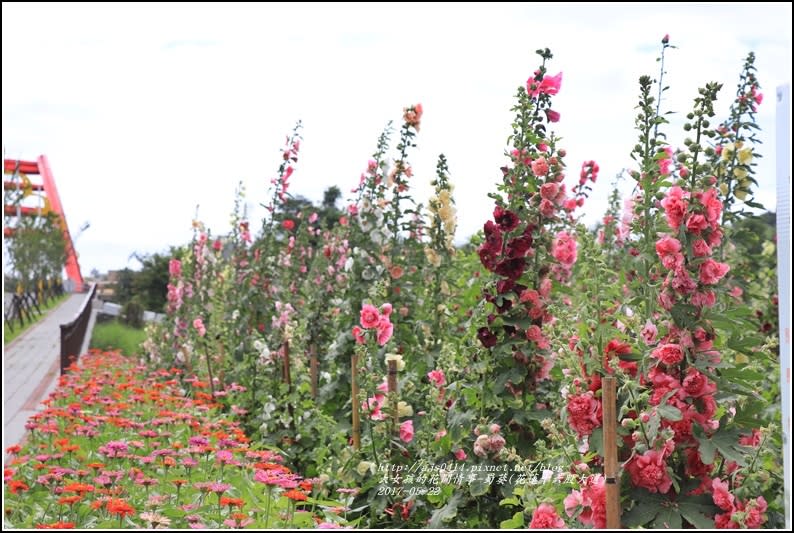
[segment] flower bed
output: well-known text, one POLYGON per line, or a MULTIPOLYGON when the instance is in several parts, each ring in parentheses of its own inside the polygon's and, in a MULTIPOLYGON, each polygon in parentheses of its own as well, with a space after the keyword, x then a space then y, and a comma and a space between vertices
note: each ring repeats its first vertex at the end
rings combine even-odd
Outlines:
MULTIPOLYGON (((319 479, 305 479, 287 468, 283 454, 252 445, 241 428, 220 411, 206 383, 181 375, 178 370, 149 372, 149 368, 117 353, 93 351, 61 379, 58 387, 45 402, 45 410, 33 416, 27 426, 31 433, 27 443, 8 448, 13 457, 5 469, 5 526, 20 528, 207 528, 342 527, 345 502, 319 500, 322 489, 319 479)), ((214 395, 230 397, 245 390, 233 384, 214 395)))

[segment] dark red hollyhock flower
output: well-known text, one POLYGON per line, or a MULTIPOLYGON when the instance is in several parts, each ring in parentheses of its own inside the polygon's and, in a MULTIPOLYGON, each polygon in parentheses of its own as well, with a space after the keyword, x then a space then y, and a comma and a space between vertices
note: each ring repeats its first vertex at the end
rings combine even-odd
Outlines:
POLYGON ((483 246, 488 248, 495 253, 500 253, 503 243, 501 229, 494 222, 489 220, 484 225, 485 242, 483 246))
POLYGON ((509 258, 520 258, 525 256, 527 252, 531 247, 533 240, 531 235, 524 235, 511 239, 508 243, 506 253, 509 258))
POLYGON ((518 279, 524 271, 525 263, 524 258, 515 258, 511 259, 506 259, 498 263, 493 271, 496 273, 512 280, 518 279))
POLYGON ((495 208, 493 213, 494 219, 501 229, 506 232, 514 230, 518 225, 520 221, 517 215, 511 211, 505 210, 501 207, 497 205, 495 208))
POLYGON ((487 244, 483 244, 479 249, 478 247, 478 252, 481 262, 486 269, 493 271, 496 266, 497 258, 497 252, 495 252, 488 247, 487 244))
POLYGON ((498 341, 498 339, 494 333, 487 327, 482 327, 478 329, 477 337, 480 341, 484 347, 489 348, 495 346, 498 341))
POLYGON ((507 293, 513 289, 515 284, 513 280, 508 279, 504 279, 497 282, 496 287, 498 293, 501 294, 507 293))

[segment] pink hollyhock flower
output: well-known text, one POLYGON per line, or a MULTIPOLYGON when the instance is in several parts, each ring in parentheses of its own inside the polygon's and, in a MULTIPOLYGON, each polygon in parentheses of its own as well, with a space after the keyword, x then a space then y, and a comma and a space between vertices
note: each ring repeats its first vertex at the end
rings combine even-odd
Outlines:
POLYGON ((547 118, 548 122, 553 123, 559 122, 561 116, 560 113, 551 109, 546 109, 545 111, 547 118))
POLYGON ((730 266, 725 263, 720 263, 712 259, 709 259, 700 265, 700 280, 703 284, 712 285, 716 284, 730 270, 730 266))
POLYGON ((573 516, 576 510, 582 508, 578 518, 581 523, 586 526, 592 526, 598 529, 604 529, 606 526, 606 494, 605 479, 603 475, 599 474, 594 476, 588 476, 585 483, 582 487, 582 491, 573 490, 564 500, 564 504, 566 513, 569 517, 573 516))
POLYGON ((388 303, 384 303, 380 308, 380 312, 383 316, 388 317, 391 315, 393 309, 392 304, 388 303))
POLYGON ((700 234, 701 232, 709 227, 709 225, 706 219, 703 215, 699 214, 690 215, 686 222, 686 226, 688 231, 695 234, 700 234))
POLYGON ((734 496, 730 493, 728 483, 717 478, 714 478, 712 482, 712 497, 715 504, 721 509, 725 511, 732 511, 734 508, 734 496))
POLYGON ((760 445, 761 441, 761 432, 757 429, 753 429, 751 434, 743 436, 739 438, 739 444, 745 446, 756 447, 760 445))
POLYGON ((465 451, 461 448, 460 448, 454 452, 454 456, 455 456, 457 460, 462 461, 466 459, 467 455, 465 451))
POLYGON ((430 381, 435 384, 439 388, 444 386, 446 382, 445 377, 443 370, 431 370, 427 375, 430 381))
POLYGON ((744 522, 746 527, 750 529, 759 529, 767 520, 765 513, 768 507, 768 504, 763 496, 759 496, 754 499, 749 500, 746 505, 745 510, 746 513, 744 522))
POLYGON ((646 345, 651 345, 655 343, 658 335, 658 330, 656 326, 649 320, 647 320, 645 325, 642 330, 640 334, 644 341, 646 345))
POLYGON ((540 190, 541 197, 550 201, 554 201, 556 197, 559 192, 559 186, 556 182, 544 183, 546 184, 541 185, 540 190))
POLYGON ((181 261, 177 259, 171 259, 169 262, 169 275, 173 277, 179 277, 181 274, 181 261))
POLYGON ((206 335, 206 329, 201 318, 196 318, 193 322, 193 327, 197 330, 198 334, 202 337, 206 335))
POLYGON ((689 367, 687 373, 682 382, 682 390, 693 398, 700 397, 716 392, 716 385, 712 382, 703 374, 693 367, 689 367))
POLYGON ((714 247, 718 247, 721 243, 723 235, 721 229, 717 228, 709 232, 706 238, 709 246, 714 247))
POLYGON ((531 162, 531 168, 534 174, 538 177, 542 177, 547 174, 549 170, 549 166, 545 158, 546 157, 541 157, 531 162))
POLYGON ((656 242, 655 248, 658 256, 662 262, 663 266, 669 270, 674 270, 682 266, 684 261, 684 256, 680 253, 681 247, 681 243, 676 239, 669 236, 664 236, 656 242))
POLYGON ((387 417, 381 410, 386 398, 383 394, 376 394, 372 397, 368 397, 366 401, 362 402, 362 411, 369 412, 371 420, 383 420, 387 417))
POLYGON ((595 398, 593 391, 588 391, 587 393, 568 396, 568 403, 566 408, 568 416, 568 423, 578 434, 580 438, 591 434, 594 428, 601 426, 602 411, 601 402, 595 398))
POLYGON ((547 218, 552 218, 555 213, 555 206, 553 202, 546 199, 542 199, 540 203, 540 210, 542 215, 547 218))
POLYGON ((388 317, 382 316, 377 326, 377 341, 380 346, 384 346, 391 338, 393 334, 393 325, 390 321, 388 317))
POLYGON ((399 436, 402 441, 408 443, 412 441, 414 436, 414 431, 413 424, 412 420, 407 420, 400 425, 399 436))
POLYGON ((358 344, 364 344, 366 343, 366 339, 364 335, 364 331, 357 325, 352 328, 352 333, 355 339, 358 344))
POLYGON ((294 221, 290 219, 286 219, 282 222, 282 226, 285 230, 290 231, 294 229, 295 225, 294 221))
POLYGON ((714 518, 715 526, 718 529, 737 529, 740 527, 738 523, 732 520, 733 512, 726 513, 716 514, 714 518))
POLYGON ((705 208, 705 218, 714 230, 719 226, 723 207, 722 203, 718 197, 718 193, 716 189, 709 189, 702 195, 700 200, 705 208))
POLYGON ((710 256, 712 252, 711 248, 705 240, 702 239, 698 239, 693 242, 692 246, 693 252, 696 257, 705 257, 710 256))
POLYGON ((626 468, 630 475, 632 483, 638 487, 644 488, 653 493, 667 493, 672 485, 672 480, 668 475, 664 452, 656 450, 648 450, 644 454, 636 456, 627 464, 626 468))
POLYGON ((377 308, 370 304, 364 304, 360 312, 360 323, 362 327, 366 329, 370 329, 378 327, 380 319, 380 314, 377 308))
POLYGON ((545 75, 539 83, 535 78, 535 76, 530 77, 527 81, 527 91, 531 97, 536 98, 541 94, 554 95, 558 94, 561 86, 562 76, 562 72, 561 72, 554 76, 545 75))
POLYGON ((716 294, 712 291, 702 291, 694 294, 691 299, 692 304, 698 307, 713 307, 716 302, 716 294))
POLYGON ((675 186, 670 189, 667 196, 661 203, 665 211, 668 224, 672 229, 677 231, 681 224, 686 213, 688 203, 687 199, 689 195, 684 190, 677 186, 675 186))
POLYGON ((565 522, 557 513, 556 509, 550 503, 541 503, 534 511, 529 527, 531 529, 561 529, 565 528, 565 522))
POLYGON ((678 344, 662 344, 652 351, 651 356, 657 359, 667 365, 670 366, 680 363, 684 358, 684 353, 682 347, 678 344))
POLYGON ((573 236, 564 231, 562 231, 557 233, 556 237, 553 243, 552 250, 552 254, 556 260, 565 265, 571 266, 576 262, 577 256, 577 243, 573 236))
POLYGON ((676 271, 671 283, 673 289, 680 294, 686 295, 691 294, 697 290, 697 283, 693 280, 686 269, 682 268, 678 268, 676 271))
POLYGON ((316 222, 318 220, 319 216, 317 212, 314 212, 309 216, 308 221, 311 225, 312 224, 316 222))

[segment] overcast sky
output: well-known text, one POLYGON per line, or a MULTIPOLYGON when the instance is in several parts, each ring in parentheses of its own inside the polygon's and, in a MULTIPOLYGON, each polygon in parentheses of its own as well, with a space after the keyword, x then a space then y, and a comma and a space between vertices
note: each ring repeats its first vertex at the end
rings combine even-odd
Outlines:
MULTIPOLYGON (((667 51, 668 91, 663 109, 687 113, 699 87, 712 80, 725 83, 718 106, 721 118, 734 97, 742 62, 749 51, 756 51, 759 80, 766 98, 758 113, 763 138, 760 201, 775 209, 774 149, 775 87, 791 80, 791 4, 639 4, 369 5, 110 5, 37 5, 2 3, 2 139, 6 157, 28 159, 48 155, 72 233, 86 220, 92 225, 75 240, 83 272, 139 266, 130 254, 160 252, 189 240, 194 212, 217 234, 226 232, 238 180, 246 183, 249 207, 260 220, 269 182, 278 167, 282 142, 298 118, 304 120, 304 141, 291 192, 319 202, 326 187, 337 184, 347 197, 375 147, 377 137, 389 119, 399 123, 402 107, 421 101, 425 110, 417 150, 412 153, 416 198, 425 203, 439 152, 447 154, 459 213, 458 243, 480 228, 492 209, 486 194, 495 188, 510 127, 513 96, 539 63, 534 50, 548 46, 554 54, 550 72, 563 71, 562 88, 553 105, 563 116, 554 129, 564 139, 571 182, 585 159, 595 159, 602 169, 597 188, 586 209, 588 223, 602 216, 613 176, 629 165, 639 75, 656 75, 660 39, 666 32, 677 49, 667 51)), ((679 122, 668 130, 670 140, 680 146, 684 138, 679 122)))

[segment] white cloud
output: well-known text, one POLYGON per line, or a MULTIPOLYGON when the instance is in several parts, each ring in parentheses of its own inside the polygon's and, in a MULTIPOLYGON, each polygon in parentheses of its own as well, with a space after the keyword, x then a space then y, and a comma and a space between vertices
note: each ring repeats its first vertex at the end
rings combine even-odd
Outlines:
MULTIPOLYGON (((305 142, 291 192, 319 201, 323 188, 336 184, 345 192, 355 185, 383 126, 408 104, 422 102, 426 111, 413 161, 418 199, 424 202, 440 151, 447 155, 456 187, 461 240, 481 226, 491 211, 486 196, 495 187, 511 117, 512 95, 537 65, 534 49, 549 46, 555 54, 550 70, 564 72, 563 88, 554 104, 563 117, 556 130, 565 140, 569 173, 575 176, 583 159, 597 159, 603 172, 588 209, 588 221, 596 220, 603 211, 612 176, 629 163, 638 76, 657 73, 658 40, 667 32, 678 49, 669 51, 665 107, 686 114, 698 87, 711 79, 725 83, 718 108, 724 113, 733 95, 744 55, 753 48, 757 55, 758 76, 767 98, 759 114, 763 135, 760 197, 767 206, 774 206, 773 148, 775 86, 791 78, 791 5, 538 5, 367 5, 264 5, 32 6, 3 4, 3 141, 9 157, 35 158, 40 152, 49 156, 71 227, 89 219, 93 225, 78 240, 83 270, 123 267, 132 252, 155 252, 187 240, 197 203, 201 217, 216 233, 225 231, 237 181, 244 180, 251 205, 266 201, 266 188, 278 165, 280 144, 297 119, 303 119, 305 142)), ((669 128, 670 140, 683 141, 678 122, 669 128)))

